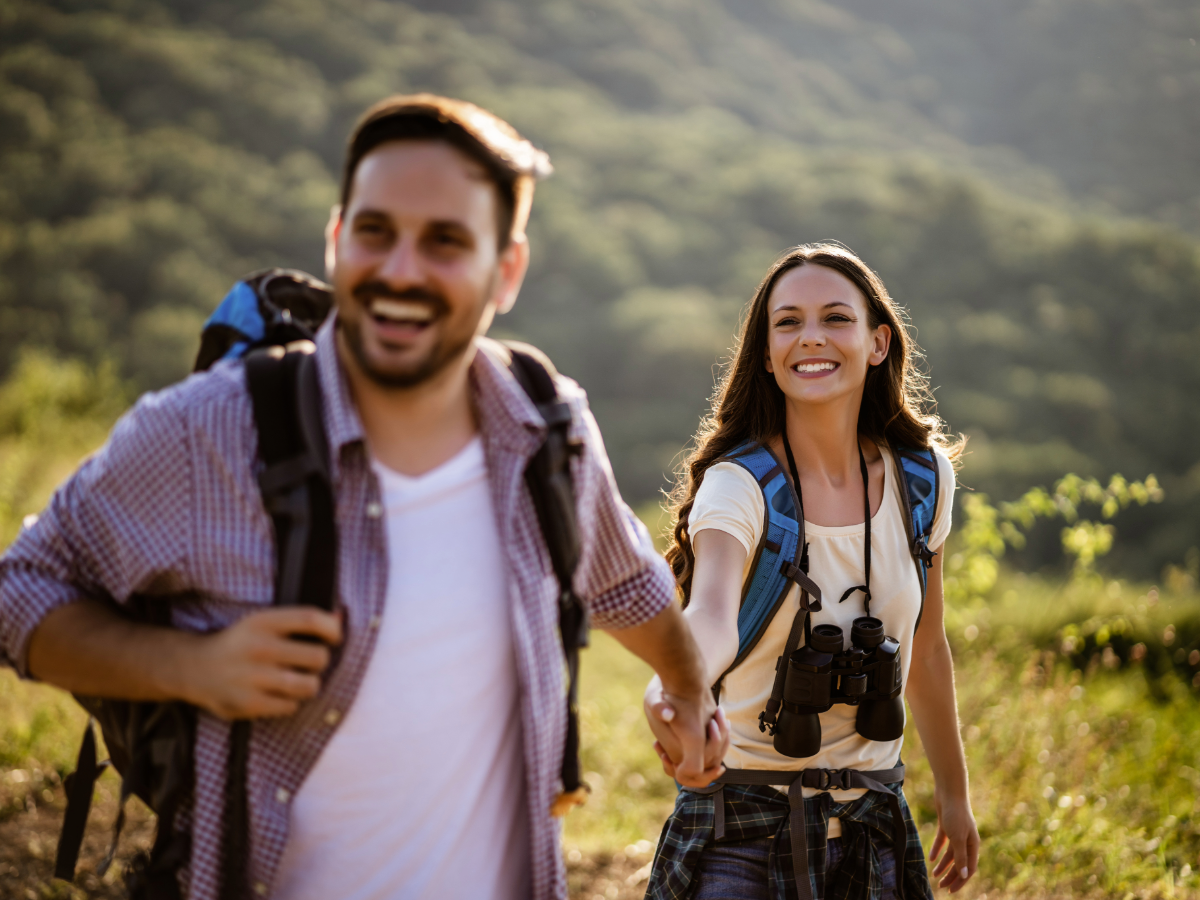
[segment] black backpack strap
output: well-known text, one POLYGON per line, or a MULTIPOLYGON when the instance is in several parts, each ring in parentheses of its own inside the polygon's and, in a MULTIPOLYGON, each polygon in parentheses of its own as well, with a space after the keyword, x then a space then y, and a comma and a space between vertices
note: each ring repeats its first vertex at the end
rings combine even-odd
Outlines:
POLYGON ((559 605, 560 632, 569 675, 567 706, 567 733, 561 769, 562 792, 555 801, 552 813, 560 818, 573 806, 584 802, 588 790, 581 777, 579 754, 579 729, 577 708, 579 649, 588 645, 588 624, 586 611, 573 588, 573 578, 580 554, 580 541, 576 517, 575 495, 570 472, 570 460, 581 448, 570 440, 571 409, 558 397, 552 364, 541 352, 527 345, 506 341, 511 357, 510 369, 547 423, 547 437, 527 466, 525 476, 551 562, 560 586, 559 605))
MULTIPOLYGON (((258 434, 259 458, 263 466, 258 477, 264 505, 273 522, 276 553, 275 603, 281 605, 310 605, 331 611, 335 605, 337 547, 334 503, 327 444, 321 418, 321 399, 313 344, 307 340, 258 350, 246 357, 246 377, 258 434)), ((231 728, 225 795, 221 898, 247 897, 250 833, 246 778, 251 732, 251 722, 240 719, 231 728)))
POLYGON ((97 746, 93 719, 89 718, 82 741, 75 771, 65 778, 66 810, 57 850, 54 877, 68 881, 73 881, 93 796, 95 782, 110 763, 97 761, 97 746))

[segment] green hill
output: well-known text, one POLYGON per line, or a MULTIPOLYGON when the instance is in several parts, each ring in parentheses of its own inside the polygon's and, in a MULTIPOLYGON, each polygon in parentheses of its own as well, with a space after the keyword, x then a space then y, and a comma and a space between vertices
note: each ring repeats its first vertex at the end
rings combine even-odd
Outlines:
MULTIPOLYGON (((535 261, 520 303, 500 328, 538 343, 589 389, 623 488, 634 502, 652 497, 706 404, 715 362, 728 347, 740 308, 775 254, 797 242, 833 237, 860 251, 912 313, 945 417, 974 438, 964 480, 1001 498, 1065 472, 1160 476, 1168 503, 1126 515, 1115 565, 1150 575, 1200 541, 1197 392, 1200 387, 1200 243, 1194 235, 1198 58, 1187 37, 1197 13, 1182 3, 1152 0, 1127 9, 1110 2, 1034 5, 920 0, 832 5, 792 0, 437 2, 412 5, 371 0, 110 0, 103 2, 0 0, 0 375, 31 345, 92 362, 110 358, 138 390, 162 385, 186 373, 201 322, 234 279, 258 265, 287 264, 315 270, 345 133, 361 108, 390 91, 426 89, 462 95, 494 108, 550 152, 558 173, 539 190, 531 231, 535 261), (1084 102, 1099 82, 1121 88, 1099 117, 1084 102), (1089 49, 1116 46, 1122 51, 1092 58, 1089 49)), ((1054 540, 1030 565, 1054 558, 1054 540)))

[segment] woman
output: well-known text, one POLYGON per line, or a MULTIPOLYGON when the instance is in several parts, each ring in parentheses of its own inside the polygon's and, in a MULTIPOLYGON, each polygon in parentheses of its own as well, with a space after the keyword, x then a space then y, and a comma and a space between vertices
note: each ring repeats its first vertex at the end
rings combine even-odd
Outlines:
MULTIPOLYGON (((732 736, 724 775, 708 789, 681 791, 654 860, 647 898, 919 898, 932 896, 919 839, 901 789, 902 685, 934 774, 938 828, 930 857, 943 886, 957 892, 975 872, 979 840, 968 796, 965 760, 958 731, 952 661, 943 626, 941 547, 949 531, 956 458, 962 449, 943 436, 938 419, 919 411, 929 392, 914 365, 916 349, 880 279, 853 253, 835 244, 799 246, 773 264, 749 307, 736 355, 715 396, 713 417, 702 426, 676 492, 674 543, 668 553, 732 736), (924 534, 933 558, 905 525, 916 501, 929 512, 924 534), (920 500, 920 469, 927 466, 926 500, 920 500), (748 622, 755 607, 767 610, 760 625, 748 622)), ((662 723, 674 717, 669 698, 655 680, 647 688, 646 707, 665 771, 672 776, 679 755, 662 723)))

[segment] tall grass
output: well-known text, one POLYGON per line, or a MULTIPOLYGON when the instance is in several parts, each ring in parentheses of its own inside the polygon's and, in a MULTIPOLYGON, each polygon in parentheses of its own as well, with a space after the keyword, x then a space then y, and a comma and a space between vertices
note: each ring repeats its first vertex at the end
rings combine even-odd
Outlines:
MULTIPOLYGON (((983 842, 979 874, 964 895, 1167 897, 1200 896, 1200 708, 1186 662, 1200 642, 1200 631, 1182 624, 1196 619, 1200 598, 1192 594, 1154 599, 1157 592, 1118 582, 1057 583, 1015 575, 1004 575, 992 603, 949 612, 947 626, 955 653, 961 725, 971 773, 972 798, 983 842), (1155 652, 1148 647, 1137 660, 1099 651, 1081 661, 1066 638, 1084 621, 1127 614, 1139 638, 1184 659, 1184 667, 1159 670, 1144 664, 1155 652)), ((654 843, 674 801, 675 787, 662 773, 640 712, 640 697, 650 671, 600 634, 584 655, 582 690, 583 759, 595 792, 590 803, 567 818, 565 836, 568 853, 622 852, 640 840, 654 843)), ((927 847, 934 831, 933 780, 914 727, 906 734, 907 791, 927 847)))

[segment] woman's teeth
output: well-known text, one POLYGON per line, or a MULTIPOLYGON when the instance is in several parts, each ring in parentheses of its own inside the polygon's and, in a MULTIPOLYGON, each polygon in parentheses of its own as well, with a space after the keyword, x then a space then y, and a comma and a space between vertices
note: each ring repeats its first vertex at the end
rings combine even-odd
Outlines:
POLYGON ((793 367, 796 372, 803 373, 814 373, 834 370, 838 364, 831 362, 821 362, 815 363, 799 364, 793 367))
POLYGON ((370 304, 369 311, 372 316, 395 322, 426 323, 434 319, 434 311, 428 304, 386 299, 375 299, 370 304))

